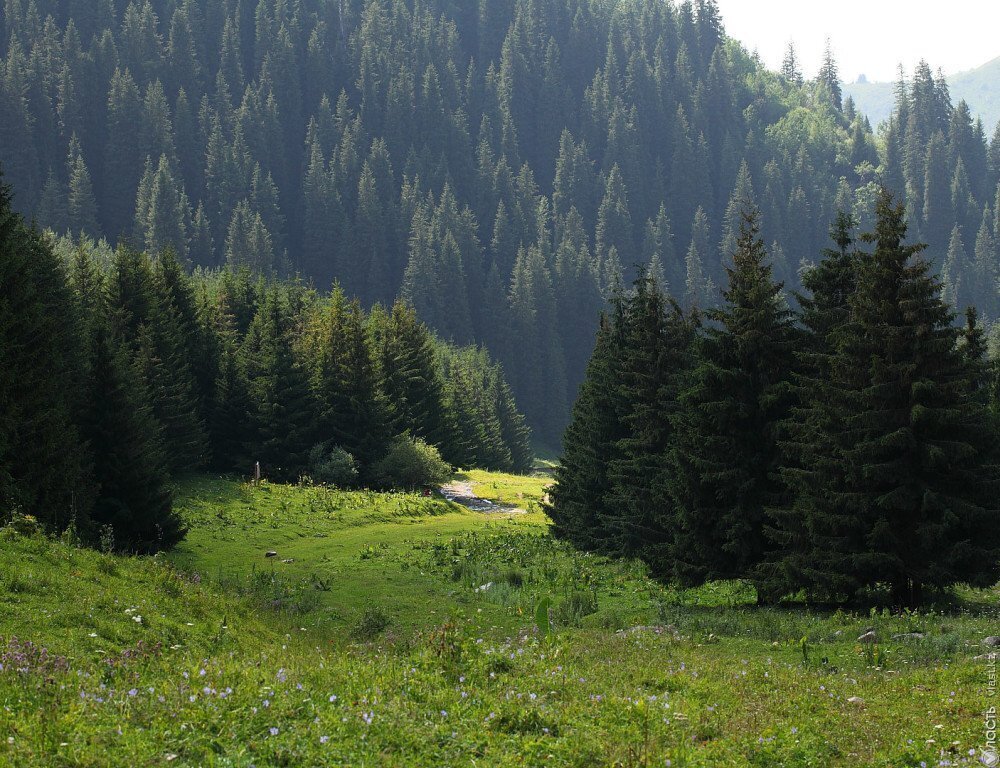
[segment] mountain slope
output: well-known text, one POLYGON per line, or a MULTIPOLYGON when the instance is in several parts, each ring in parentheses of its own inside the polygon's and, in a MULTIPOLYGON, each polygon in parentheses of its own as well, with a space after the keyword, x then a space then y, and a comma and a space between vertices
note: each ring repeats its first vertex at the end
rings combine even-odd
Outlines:
MULTIPOLYGON (((964 99, 969 105, 973 115, 982 118, 987 134, 991 134, 1000 121, 1000 56, 978 68, 946 77, 954 104, 964 99)), ((892 110, 894 98, 894 83, 873 82, 848 84, 844 86, 844 93, 854 98, 860 112, 866 114, 874 125, 888 119, 892 110)))

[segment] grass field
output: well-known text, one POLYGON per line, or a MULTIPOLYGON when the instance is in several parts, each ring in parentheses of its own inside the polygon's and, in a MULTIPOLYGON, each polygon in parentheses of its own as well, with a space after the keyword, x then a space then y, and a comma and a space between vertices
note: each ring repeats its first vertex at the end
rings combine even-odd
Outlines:
POLYGON ((537 502, 550 479, 469 473, 477 494, 528 509, 528 514, 482 516, 436 499, 269 485, 255 487, 204 476, 181 484, 178 503, 191 529, 186 542, 167 558, 118 558, 5 528, 0 533, 0 763, 4 766, 686 766, 929 766, 979 764, 989 669, 979 643, 1000 630, 994 592, 966 594, 964 607, 940 613, 850 615, 749 607, 747 589, 732 583, 681 593, 648 580, 640 566, 575 553, 550 539, 537 502), (873 627, 882 642, 863 646, 856 638, 873 627), (891 639, 914 631, 923 637, 891 639))

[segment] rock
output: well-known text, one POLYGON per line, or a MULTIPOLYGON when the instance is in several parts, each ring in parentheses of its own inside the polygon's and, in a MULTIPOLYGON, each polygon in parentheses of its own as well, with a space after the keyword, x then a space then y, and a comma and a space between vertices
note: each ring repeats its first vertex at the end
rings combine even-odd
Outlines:
POLYGON ((865 703, 863 698, 856 696, 854 696, 847 699, 848 702, 855 705, 864 707, 865 703))
POLYGON ((875 631, 870 629, 857 638, 857 642, 864 644, 875 644, 879 641, 875 632, 875 631))
POLYGON ((916 632, 897 634, 892 636, 892 641, 912 641, 921 640, 926 636, 922 633, 916 632))
POLYGON ((996 647, 1000 646, 1000 637, 996 636, 989 636, 983 640, 982 645, 986 647, 996 647))
POLYGON ((265 553, 265 557, 268 558, 275 558, 279 555, 278 554, 277 552, 272 550, 273 551, 268 551, 265 553))
POLYGON ((294 559, 288 558, 290 559, 283 559, 281 562, 284 564, 290 564, 294 562, 294 559))

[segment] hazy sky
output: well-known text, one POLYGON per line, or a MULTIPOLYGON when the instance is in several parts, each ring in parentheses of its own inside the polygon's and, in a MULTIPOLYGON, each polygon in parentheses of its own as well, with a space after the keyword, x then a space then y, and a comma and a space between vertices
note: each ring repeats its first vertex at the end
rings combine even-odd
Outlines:
POLYGON ((995 0, 777 0, 718 0, 728 34, 742 41, 749 50, 758 50, 765 63, 772 68, 779 67, 789 40, 795 43, 803 71, 807 77, 813 76, 820 66, 826 37, 830 37, 842 78, 852 83, 862 72, 872 81, 894 80, 897 66, 901 62, 909 74, 921 58, 926 59, 934 71, 941 67, 947 75, 977 67, 1000 56, 1000 3, 995 0))

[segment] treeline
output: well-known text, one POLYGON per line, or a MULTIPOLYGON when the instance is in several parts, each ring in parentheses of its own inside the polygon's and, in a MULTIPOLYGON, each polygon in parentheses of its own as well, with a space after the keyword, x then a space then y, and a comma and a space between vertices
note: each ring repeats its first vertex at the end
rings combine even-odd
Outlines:
POLYGON ((592 348, 597 316, 621 274, 630 282, 637 264, 646 265, 686 306, 713 302, 740 222, 736 202, 753 193, 763 212, 762 226, 778 275, 794 288, 802 258, 822 246, 824 223, 868 194, 881 160, 871 127, 840 94, 836 64, 828 55, 817 77, 807 81, 793 56, 783 74, 771 73, 727 37, 715 1, 540 0, 5 0, 0 32, 0 159, 20 191, 19 209, 55 231, 130 241, 153 254, 170 244, 181 259, 201 267, 247 266, 265 273, 300 274, 325 288, 336 278, 365 308, 403 295, 440 336, 459 344, 484 343, 505 366, 514 393, 541 439, 557 442, 592 348))
POLYGON ((117 549, 142 553, 169 548, 185 534, 172 508, 170 477, 176 474, 205 468, 252 477, 259 461, 264 478, 295 481, 304 476, 341 485, 400 486, 439 476, 450 465, 525 471, 531 463, 530 433, 498 365, 481 349, 457 349, 438 342, 412 309, 401 302, 366 313, 339 288, 323 295, 299 283, 266 281, 244 269, 225 269, 189 276, 169 249, 155 259, 123 245, 113 250, 87 241, 53 240, 28 227, 12 210, 9 190, 1 187, 0 206, 0 511, 32 514, 55 532, 72 525, 87 540, 112 537, 117 549))
POLYGON ((1000 123, 989 141, 981 121, 972 119, 968 105, 963 101, 953 107, 943 74, 935 78, 926 62, 921 62, 909 83, 900 74, 894 111, 884 131, 881 173, 884 182, 904 197, 910 227, 928 246, 931 261, 942 277, 946 300, 958 307, 976 306, 991 323, 1000 317, 1000 132, 1000 123))
POLYGON ((702 314, 682 312, 653 277, 641 277, 630 295, 619 294, 605 317, 565 442, 550 512, 556 533, 586 550, 642 558, 657 577, 690 586, 722 579, 749 579, 763 602, 799 595, 821 602, 888 599, 897 604, 918 604, 930 593, 959 583, 990 586, 1000 577, 1000 469, 998 462, 997 371, 986 361, 986 344, 974 309, 960 330, 919 247, 908 243, 905 209, 885 190, 878 198, 873 227, 855 243, 850 215, 841 214, 833 231, 834 246, 804 275, 805 291, 793 313, 773 273, 755 212, 744 213, 720 307, 702 314))

